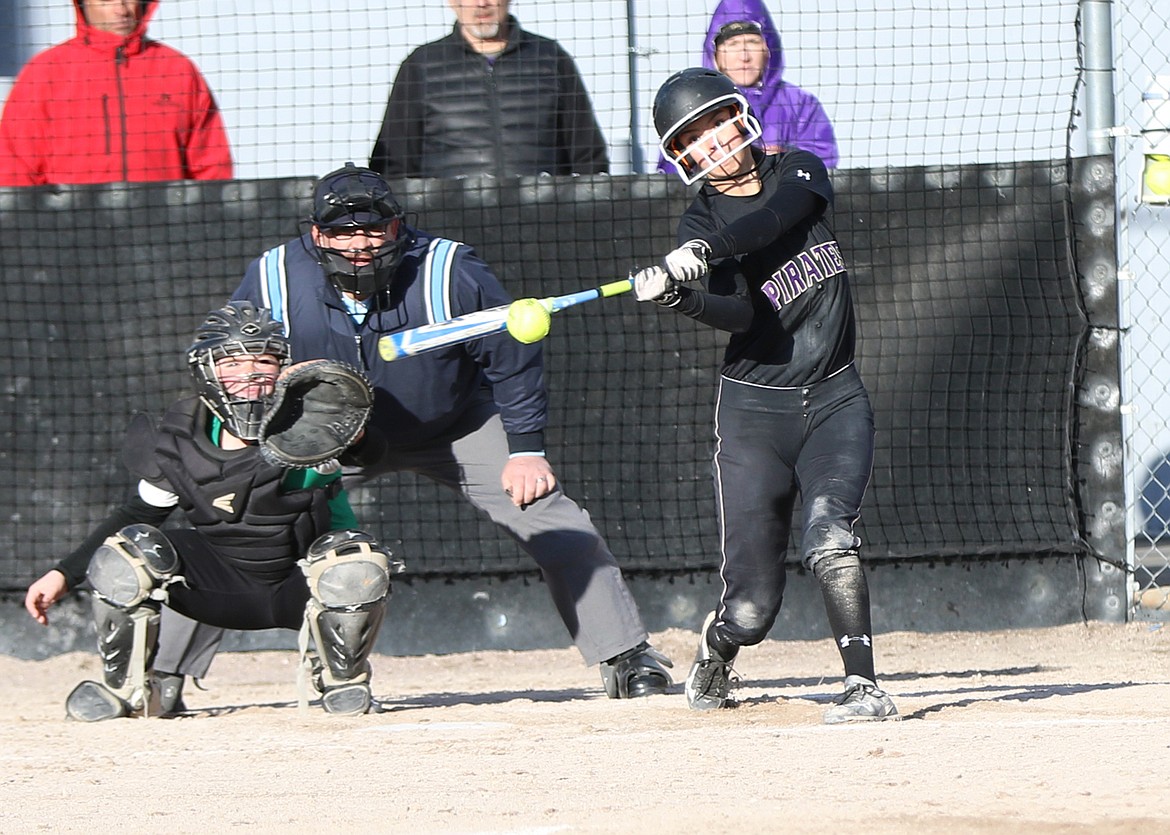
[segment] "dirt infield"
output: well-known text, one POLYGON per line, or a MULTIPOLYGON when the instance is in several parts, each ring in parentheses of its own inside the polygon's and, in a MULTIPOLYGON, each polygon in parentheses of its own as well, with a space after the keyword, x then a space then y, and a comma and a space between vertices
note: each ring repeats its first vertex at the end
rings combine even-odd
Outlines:
MULTIPOLYGON (((819 714, 838 690, 839 663, 832 642, 767 642, 740 655, 739 707, 711 714, 688 711, 679 683, 665 696, 629 702, 605 699, 597 677, 571 649, 374 658, 375 690, 386 710, 357 718, 328 717, 315 705, 298 710, 293 652, 224 653, 216 660, 205 691, 190 691, 191 716, 173 720, 124 720, 88 725, 63 720, 63 698, 78 679, 97 676, 96 656, 74 652, 35 662, 0 657, 0 832, 300 832, 341 831, 452 833, 840 832, 895 833, 1149 833, 1170 831, 1170 630, 1155 624, 1093 624, 1006 632, 878 635, 878 664, 905 720, 857 726, 823 726, 819 714)), ((674 629, 653 637, 675 660, 680 682, 693 652, 695 633, 674 629)))

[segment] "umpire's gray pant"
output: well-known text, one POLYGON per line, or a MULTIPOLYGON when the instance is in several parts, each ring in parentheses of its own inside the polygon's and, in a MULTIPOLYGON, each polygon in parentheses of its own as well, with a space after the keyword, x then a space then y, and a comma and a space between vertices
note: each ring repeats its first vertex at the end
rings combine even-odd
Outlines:
POLYGON ((348 488, 391 471, 412 471, 461 494, 508 533, 536 562, 552 595, 553 602, 586 664, 597 664, 641 643, 648 637, 634 601, 611 551, 586 512, 558 488, 522 511, 502 489, 500 479, 508 458, 507 439, 495 407, 469 413, 445 439, 419 448, 390 450, 379 463, 358 473, 347 473, 345 483, 348 488))
MULTIPOLYGON (((464 417, 459 426, 440 442, 406 450, 391 449, 381 461, 367 469, 345 473, 345 486, 350 489, 387 472, 412 471, 460 493, 507 532, 539 567, 560 616, 587 666, 604 661, 645 641, 649 637, 614 556, 585 511, 558 489, 521 511, 503 491, 499 480, 508 458, 507 440, 498 414, 482 408, 464 417)), ((157 670, 201 677, 205 674, 224 631, 198 623, 165 609, 154 666, 157 670)))

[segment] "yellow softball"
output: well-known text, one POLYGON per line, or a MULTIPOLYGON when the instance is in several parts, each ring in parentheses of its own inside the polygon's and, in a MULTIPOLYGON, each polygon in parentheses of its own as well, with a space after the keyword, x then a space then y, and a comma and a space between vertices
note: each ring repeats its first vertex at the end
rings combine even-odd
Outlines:
POLYGON ((534 298, 518 299, 509 305, 506 321, 506 329, 513 338, 522 343, 529 344, 538 342, 548 335, 552 318, 547 308, 538 300, 534 298))

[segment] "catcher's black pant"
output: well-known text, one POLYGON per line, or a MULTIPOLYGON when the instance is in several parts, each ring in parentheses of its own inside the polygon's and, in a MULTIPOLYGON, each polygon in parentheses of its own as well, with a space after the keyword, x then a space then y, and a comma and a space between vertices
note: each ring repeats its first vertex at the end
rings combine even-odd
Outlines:
POLYGON ((757 644, 767 636, 780 610, 786 580, 785 559, 789 544, 794 506, 799 490, 803 508, 801 546, 806 567, 830 553, 855 552, 860 543, 853 531, 871 474, 874 442, 874 418, 868 395, 852 364, 826 380, 803 388, 775 389, 722 378, 716 408, 714 474, 721 535, 723 591, 718 612, 721 634, 738 646, 757 644))
POLYGON ((169 586, 168 606, 181 614, 210 626, 242 630, 255 630, 280 627, 297 630, 301 627, 310 593, 307 581, 299 567, 294 564, 286 576, 280 579, 263 579, 243 572, 214 552, 201 535, 190 529, 163 531, 178 553, 181 563, 179 572, 186 580, 169 586))

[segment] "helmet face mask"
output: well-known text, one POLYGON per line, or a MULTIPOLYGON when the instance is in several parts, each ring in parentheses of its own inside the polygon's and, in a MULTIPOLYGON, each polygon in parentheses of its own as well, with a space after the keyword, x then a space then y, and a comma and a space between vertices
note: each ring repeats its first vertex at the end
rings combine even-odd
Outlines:
POLYGON ((194 380, 196 392, 207 407, 234 436, 246 441, 258 441, 261 421, 270 402, 275 375, 289 364, 291 352, 281 323, 272 319, 269 311, 246 301, 232 301, 219 310, 212 311, 196 331, 195 340, 187 352, 188 365, 194 380), (256 359, 269 356, 275 360, 272 369, 251 367, 245 374, 232 376, 225 366, 224 360, 256 359))
POLYGON ((410 236, 406 233, 402 210, 384 179, 371 169, 358 167, 351 162, 339 169, 324 176, 315 187, 310 221, 315 228, 313 237, 319 263, 339 291, 365 298, 388 286, 410 242, 410 236), (354 241, 361 238, 366 246, 355 247, 354 241))
POLYGON ((745 148, 757 141, 762 134, 760 123, 750 112, 747 101, 728 77, 716 71, 703 68, 692 68, 675 74, 664 83, 657 93, 653 108, 653 118, 660 137, 660 148, 665 158, 673 164, 685 183, 689 185, 710 174, 745 148), (703 136, 686 147, 680 147, 679 138, 691 123, 722 109, 731 109, 731 115, 726 121, 704 132, 703 136), (729 130, 729 125, 734 126, 740 140, 712 155, 704 149, 714 132, 729 130))

